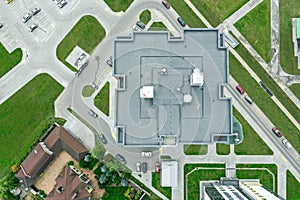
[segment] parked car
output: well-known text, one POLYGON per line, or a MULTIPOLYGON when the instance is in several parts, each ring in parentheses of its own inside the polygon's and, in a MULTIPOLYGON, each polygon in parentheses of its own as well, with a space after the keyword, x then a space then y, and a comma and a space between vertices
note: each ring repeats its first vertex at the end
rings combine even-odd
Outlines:
POLYGON ((107 144, 107 141, 104 135, 103 134, 99 134, 101 135, 99 136, 103 144, 107 144))
POLYGON ((250 104, 254 103, 253 102, 253 100, 247 95, 244 97, 246 101, 250 104))
POLYGON ((147 172, 147 164, 148 163, 144 162, 142 164, 142 172, 145 173, 147 172))
POLYGON ((155 172, 160 172, 160 163, 158 162, 156 162, 155 167, 155 172))
POLYGON ((38 14, 41 10, 41 8, 39 7, 37 7, 31 10, 31 14, 34 15, 38 14))
POLYGON ((141 152, 141 156, 144 157, 151 157, 152 155, 152 153, 150 152, 141 152))
POLYGON ((136 171, 139 172, 141 171, 141 164, 142 163, 138 162, 136 164, 136 171))
POLYGON ((275 127, 273 127, 272 130, 277 136, 278 137, 282 137, 282 133, 275 127))
POLYGON ((38 24, 34 24, 36 23, 32 24, 29 28, 29 31, 32 32, 36 29, 38 28, 38 24))
POLYGON ((63 0, 59 2, 58 7, 61 8, 63 8, 66 4, 67 6, 67 2, 64 0, 63 0))
POLYGON ((5 25, 3 23, 0 23, 0 28, 1 28, 5 25))
POLYGON ((98 116, 94 111, 90 109, 88 112, 93 118, 97 118, 98 116))
POLYGON ((186 25, 186 24, 182 18, 180 17, 178 17, 177 20, 182 27, 185 27, 186 25))
POLYGON ((55 4, 57 5, 63 0, 54 0, 55 4))
POLYGON ((236 89, 240 92, 239 93, 243 95, 244 93, 245 95, 245 92, 241 86, 239 84, 237 87, 236 85, 236 89))
POLYGON ((111 67, 113 67, 113 61, 110 59, 109 59, 105 62, 111 67))
POLYGON ((31 14, 30 13, 26 13, 22 18, 22 22, 25 23, 31 18, 31 14))
POLYGON ((145 26, 141 21, 137 21, 136 24, 138 26, 142 29, 146 28, 145 27, 145 26))
POLYGON ((14 0, 6 0, 4 1, 8 4, 12 2, 14 0))
POLYGON ((116 157, 118 160, 125 164, 127 163, 126 159, 122 156, 119 154, 117 154, 116 157))
POLYGON ((162 0, 162 4, 168 9, 170 8, 170 4, 167 2, 168 1, 162 0))
POLYGON ((292 149, 292 146, 288 140, 287 139, 283 139, 282 142, 286 148, 290 149, 291 147, 292 149))
POLYGON ((99 180, 100 179, 98 175, 95 175, 94 177, 98 182, 99 180))

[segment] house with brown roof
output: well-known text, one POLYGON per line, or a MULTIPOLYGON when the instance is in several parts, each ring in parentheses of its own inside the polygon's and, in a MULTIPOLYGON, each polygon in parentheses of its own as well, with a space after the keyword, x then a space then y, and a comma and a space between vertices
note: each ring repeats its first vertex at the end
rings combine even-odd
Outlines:
POLYGON ((85 189, 86 184, 80 181, 79 176, 74 173, 70 168, 69 166, 66 166, 56 179, 56 185, 54 189, 50 192, 46 199, 47 200, 84 200, 89 199, 90 195, 85 189))
POLYGON ((63 151, 65 151, 73 157, 77 161, 81 160, 88 152, 87 148, 82 144, 62 127, 56 124, 54 124, 47 132, 46 136, 44 135, 38 144, 34 149, 21 164, 20 169, 16 176, 21 182, 21 179, 27 188, 34 184, 36 180, 40 175, 55 158, 63 151))

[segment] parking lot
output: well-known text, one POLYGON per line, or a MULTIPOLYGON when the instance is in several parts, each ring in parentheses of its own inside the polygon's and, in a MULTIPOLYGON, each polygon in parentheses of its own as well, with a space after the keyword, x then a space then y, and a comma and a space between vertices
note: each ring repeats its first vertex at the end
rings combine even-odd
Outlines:
POLYGON ((19 47, 17 45, 16 39, 15 41, 16 36, 15 36, 14 32, 9 25, 5 23, 5 22, 1 16, 0 17, 0 23, 3 23, 3 27, 1 28, 0 29, 0 40, 2 44, 6 47, 9 52, 12 52, 15 48, 19 47))

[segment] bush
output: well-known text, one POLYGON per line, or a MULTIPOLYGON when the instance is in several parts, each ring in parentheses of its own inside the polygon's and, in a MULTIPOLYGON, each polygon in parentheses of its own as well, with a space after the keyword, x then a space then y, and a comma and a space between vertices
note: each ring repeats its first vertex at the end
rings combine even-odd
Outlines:
POLYGON ((68 166, 74 165, 74 162, 72 160, 68 162, 68 166))
POLYGON ((43 196, 44 194, 45 196, 45 192, 42 190, 40 190, 39 193, 39 195, 43 196))
POLYGON ((13 165, 11 168, 13 173, 17 173, 19 171, 20 167, 19 165, 13 165))
POLYGON ((98 160, 96 158, 92 157, 90 158, 90 162, 85 162, 83 158, 83 160, 80 160, 79 165, 81 168, 89 168, 87 169, 92 170, 94 167, 98 162, 98 160))

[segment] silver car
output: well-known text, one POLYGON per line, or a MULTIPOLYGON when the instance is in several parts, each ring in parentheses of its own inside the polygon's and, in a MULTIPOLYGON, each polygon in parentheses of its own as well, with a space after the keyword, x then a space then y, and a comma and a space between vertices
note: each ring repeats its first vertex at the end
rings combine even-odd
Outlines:
POLYGON ((90 109, 88 112, 93 118, 97 118, 98 116, 94 111, 90 109))
POLYGON ((33 24, 29 27, 29 31, 32 32, 36 29, 38 28, 38 24, 33 24))
POLYGON ((282 142, 286 148, 290 149, 291 147, 292 149, 292 146, 288 140, 287 139, 283 139, 282 142))
POLYGON ((41 8, 39 7, 37 7, 31 10, 32 15, 34 15, 38 14, 41 10, 41 8))
POLYGON ((138 162, 136 164, 136 171, 139 172, 141 171, 141 164, 142 163, 138 162))
POLYGON ((32 17, 30 13, 26 13, 22 18, 22 22, 25 23, 32 17))

